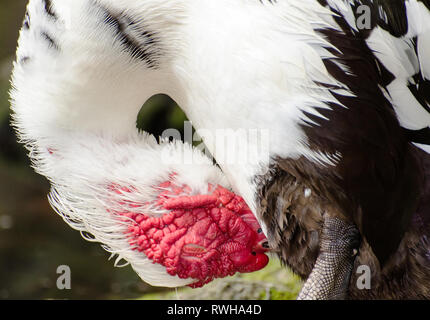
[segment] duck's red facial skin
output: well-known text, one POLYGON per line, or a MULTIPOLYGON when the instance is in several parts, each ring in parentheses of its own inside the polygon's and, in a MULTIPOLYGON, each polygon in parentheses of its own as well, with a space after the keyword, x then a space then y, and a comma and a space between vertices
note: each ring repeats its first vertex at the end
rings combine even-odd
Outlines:
MULTIPOLYGON (((252 213, 242 198, 222 187, 212 188, 213 192, 208 195, 183 195, 191 192, 187 186, 180 187, 174 186, 170 181, 160 185, 162 191, 154 203, 158 207, 170 212, 159 217, 133 213, 131 204, 129 211, 117 214, 126 216, 134 221, 128 231, 130 235, 130 245, 142 252, 155 263, 163 265, 169 274, 185 278, 197 279, 198 281, 188 286, 194 287, 200 287, 216 278, 221 278, 240 272, 251 272, 259 270, 265 267, 269 260, 265 252, 268 251, 262 244, 267 241, 252 213)), ((121 188, 121 192, 133 192, 128 188, 121 188)))

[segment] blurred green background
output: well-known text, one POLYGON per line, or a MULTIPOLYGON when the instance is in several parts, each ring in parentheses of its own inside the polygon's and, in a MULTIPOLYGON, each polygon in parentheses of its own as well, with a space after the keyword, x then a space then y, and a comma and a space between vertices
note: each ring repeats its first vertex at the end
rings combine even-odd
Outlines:
MULTIPOLYGON (((69 228, 49 206, 46 196, 49 190, 49 183, 31 169, 24 148, 16 143, 14 133, 10 126, 8 94, 9 82, 18 34, 23 18, 27 1, 23 0, 0 0, 0 299, 132 299, 139 298, 148 299, 175 298, 199 299, 294 299, 301 285, 297 278, 284 268, 274 258, 267 268, 257 273, 242 275, 215 281, 202 289, 190 290, 176 290, 151 287, 143 283, 130 267, 114 268, 112 261, 108 261, 109 255, 99 245, 85 241, 79 233, 69 228), (59 265, 67 265, 71 267, 72 290, 59 290, 56 286, 57 277, 56 270, 59 265)), ((162 95, 154 97, 145 104, 145 114, 139 113, 138 126, 158 137, 165 128, 176 128, 182 132, 185 116, 172 100, 162 95)))

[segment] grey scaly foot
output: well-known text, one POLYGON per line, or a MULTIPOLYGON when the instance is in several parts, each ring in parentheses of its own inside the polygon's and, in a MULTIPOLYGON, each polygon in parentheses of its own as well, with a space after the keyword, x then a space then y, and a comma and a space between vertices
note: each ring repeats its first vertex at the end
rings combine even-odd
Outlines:
POLYGON ((357 228, 337 218, 325 218, 320 247, 320 252, 314 267, 298 297, 298 300, 346 299, 349 281, 358 247, 360 237, 357 228))

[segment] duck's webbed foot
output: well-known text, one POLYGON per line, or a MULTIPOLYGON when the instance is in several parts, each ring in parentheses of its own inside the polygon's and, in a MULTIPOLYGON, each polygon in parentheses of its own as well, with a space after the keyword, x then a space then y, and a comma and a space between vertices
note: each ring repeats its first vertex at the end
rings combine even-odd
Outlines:
POLYGON ((320 247, 320 252, 314 267, 310 275, 304 285, 298 297, 299 300, 313 300, 336 299, 342 299, 346 298, 350 277, 360 240, 358 229, 353 225, 347 223, 337 218, 326 218, 324 222, 320 247))

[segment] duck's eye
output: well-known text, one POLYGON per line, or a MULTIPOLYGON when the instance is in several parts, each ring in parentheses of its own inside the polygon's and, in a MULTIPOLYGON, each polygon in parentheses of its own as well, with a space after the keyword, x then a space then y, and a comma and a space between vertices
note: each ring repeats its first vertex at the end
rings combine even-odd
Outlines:
POLYGON ((256 256, 256 252, 254 251, 253 251, 250 253, 254 256, 256 256))
POLYGON ((262 232, 262 228, 259 228, 257 231, 257 233, 261 233, 262 232))

